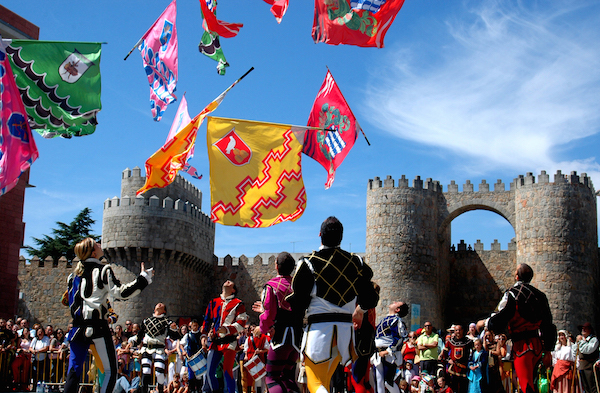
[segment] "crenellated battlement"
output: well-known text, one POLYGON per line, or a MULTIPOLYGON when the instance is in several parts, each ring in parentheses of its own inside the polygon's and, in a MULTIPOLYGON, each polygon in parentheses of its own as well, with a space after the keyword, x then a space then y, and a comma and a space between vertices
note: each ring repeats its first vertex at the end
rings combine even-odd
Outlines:
POLYGON ((126 214, 142 214, 157 214, 158 209, 163 211, 161 213, 167 215, 172 214, 174 218, 180 218, 185 215, 198 220, 203 224, 215 229, 215 224, 211 220, 209 216, 203 213, 200 208, 191 202, 180 199, 174 200, 170 197, 161 198, 155 195, 150 196, 149 198, 145 197, 148 193, 135 197, 131 197, 126 195, 121 198, 114 196, 112 199, 108 198, 104 201, 104 209, 105 215, 126 214))
MULTIPOLYGON (((368 181, 367 200, 367 260, 372 266, 375 273, 374 279, 383 282, 381 295, 383 299, 406 299, 411 303, 419 304, 427 312, 420 317, 442 320, 449 315, 459 315, 472 299, 465 297, 461 307, 447 308, 447 296, 458 297, 453 288, 465 286, 468 294, 484 287, 492 288, 486 301, 490 308, 494 307, 503 290, 513 284, 514 268, 518 263, 528 263, 535 270, 534 285, 546 293, 553 306, 553 315, 558 324, 572 330, 578 321, 592 319, 600 314, 599 306, 590 312, 581 309, 580 304, 594 304, 600 285, 600 270, 598 266, 597 209, 596 196, 591 178, 585 173, 579 174, 575 171, 565 174, 559 170, 552 176, 543 170, 536 176, 531 172, 518 176, 506 184, 499 178, 494 184, 482 179, 477 186, 467 179, 461 187, 453 179, 444 192, 438 181, 424 180, 417 176, 411 185, 404 174, 397 182, 389 175, 383 180, 378 177, 368 181), (484 210, 493 212, 508 220, 515 232, 515 239, 504 252, 496 240, 489 251, 485 251, 481 240, 470 246, 463 241, 456 245, 451 245, 451 222, 460 215, 475 210, 484 210), (566 298, 570 308, 561 306, 566 298), (430 288, 425 296, 422 288, 430 288)), ((385 305, 379 306, 378 313, 386 313, 385 305)))
MULTIPOLYGON (((250 258, 242 254, 240 257, 235 257, 228 254, 224 257, 215 257, 214 262, 215 266, 220 267, 225 267, 238 266, 242 265, 247 266, 274 268, 277 255, 277 253, 260 253, 255 256, 250 258)), ((301 258, 310 254, 310 253, 290 253, 295 260, 299 260, 301 258)), ((364 258, 365 253, 354 253, 364 258)))
POLYGON ((484 245, 479 238, 475 243, 471 245, 466 243, 461 239, 459 243, 455 245, 451 245, 450 250, 451 252, 472 251, 476 252, 487 251, 516 251, 517 247, 514 237, 508 245, 507 250, 502 250, 501 245, 496 238, 492 244, 491 242, 491 247, 489 250, 485 250, 484 245))
MULTIPOLYGON (((194 185, 182 177, 178 173, 173 182, 164 188, 153 188, 141 194, 146 198, 150 198, 153 194, 162 199, 169 197, 174 200, 180 199, 184 201, 188 201, 197 206, 201 207, 202 203, 202 192, 194 185)), ((132 169, 127 168, 122 172, 121 185, 121 198, 128 196, 134 198, 138 190, 144 186, 146 179, 142 174, 140 168, 136 166, 132 169)))
MULTIPOLYGON (((178 185, 185 190, 189 192, 191 196, 200 197, 201 192, 198 188, 178 174, 175 178, 173 183, 178 185)), ((132 169, 126 168, 122 173, 122 184, 125 182, 134 178, 140 179, 145 182, 146 177, 142 176, 140 168, 136 166, 132 169)))
POLYGON ((79 262, 79 258, 75 257, 72 261, 67 260, 67 258, 63 256, 56 261, 50 255, 42 259, 36 256, 35 256, 29 260, 22 256, 20 256, 19 259, 20 265, 31 267, 36 267, 43 268, 47 267, 56 268, 72 268, 73 264, 77 264, 79 262))
MULTIPOLYGON (((535 177, 531 171, 524 175, 520 175, 509 184, 510 190, 539 184, 570 184, 575 185, 580 184, 589 188, 593 192, 594 190, 592 182, 585 172, 578 176, 577 171, 572 171, 570 175, 563 174, 559 169, 554 176, 554 182, 550 183, 550 176, 543 169, 538 176, 537 183, 535 177)), ((368 180, 368 190, 383 188, 409 188, 417 190, 431 190, 435 192, 443 192, 443 187, 439 181, 428 178, 424 181, 417 175, 412 182, 412 186, 409 186, 409 181, 404 174, 398 181, 397 187, 392 176, 388 175, 383 181, 379 176, 368 180)), ((476 192, 485 193, 490 192, 490 184, 484 178, 479 185, 477 191, 474 190, 474 185, 470 180, 466 180, 462 187, 462 191, 459 191, 459 186, 453 179, 448 186, 447 194, 453 194, 461 192, 468 193, 476 192)), ((506 192, 506 187, 500 178, 493 185, 493 189, 491 192, 506 192)))
POLYGON ((434 192, 442 192, 442 187, 439 181, 428 178, 424 181, 422 180, 420 176, 416 176, 412 183, 412 187, 409 187, 409 181, 404 174, 398 181, 398 185, 399 186, 395 187, 395 180, 389 175, 382 181, 378 176, 373 179, 369 179, 368 184, 368 189, 370 190, 380 188, 411 188, 417 190, 430 190, 434 192))

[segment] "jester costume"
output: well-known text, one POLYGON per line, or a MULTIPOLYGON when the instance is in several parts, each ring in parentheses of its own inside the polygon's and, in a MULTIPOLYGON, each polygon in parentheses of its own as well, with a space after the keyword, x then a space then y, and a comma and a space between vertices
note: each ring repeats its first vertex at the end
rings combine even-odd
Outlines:
POLYGON ((299 392, 295 379, 295 371, 300 349, 300 342, 302 335, 302 318, 292 312, 291 307, 286 297, 292 293, 292 277, 278 275, 267 282, 264 287, 262 297, 264 311, 260 316, 260 328, 264 335, 273 327, 274 331, 267 357, 265 382, 270 393, 299 392))
POLYGON ((141 341, 142 345, 140 352, 142 356, 141 362, 142 372, 142 393, 147 393, 152 380, 151 376, 152 370, 152 363, 154 362, 155 373, 158 392, 162 393, 164 388, 166 364, 167 358, 165 351, 165 338, 169 337, 175 340, 181 338, 179 332, 170 328, 172 322, 163 314, 158 316, 154 316, 144 319, 137 335, 134 339, 136 347, 141 341))
POLYGON ((549 352, 553 350, 557 335, 556 327, 552 322, 552 316, 546 295, 531 285, 522 281, 517 281, 514 286, 505 292, 497 308, 498 312, 493 314, 487 321, 487 328, 495 332, 501 332, 506 328, 513 342, 514 366, 522 393, 534 393, 534 376, 535 366, 540 359, 544 350, 549 352))
POLYGON ((234 294, 226 297, 221 296, 212 300, 207 307, 202 329, 203 334, 211 332, 214 337, 210 346, 207 360, 208 364, 208 380, 211 392, 215 392, 219 390, 219 385, 216 373, 217 369, 222 357, 223 361, 223 373, 228 392, 235 392, 236 383, 233 376, 233 368, 235 360, 237 344, 237 335, 243 331, 248 319, 244 304, 234 294), (218 335, 217 331, 220 327, 226 328, 226 333, 218 335))
POLYGON ((107 320, 109 313, 107 302, 109 296, 115 299, 127 299, 137 296, 153 279, 145 270, 136 279, 129 283, 123 284, 116 278, 110 265, 103 264, 97 259, 88 257, 83 263, 83 271, 80 276, 73 273, 67 278, 68 292, 68 302, 73 320, 73 327, 68 334, 70 349, 69 365, 64 392, 69 393, 74 393, 78 391, 80 378, 84 368, 84 363, 87 356, 89 347, 93 343, 104 368, 105 377, 99 393, 112 393, 117 377, 117 362, 115 350, 107 320))
POLYGON ((354 348, 354 330, 352 320, 352 315, 358 305, 365 311, 376 306, 379 298, 371 282, 372 270, 359 256, 347 252, 338 247, 321 246, 320 250, 300 260, 297 272, 292 282, 293 292, 288 299, 293 311, 303 314, 306 309, 308 324, 302 342, 302 351, 305 361, 308 387, 311 393, 328 391, 332 375, 339 363, 344 364, 356 354, 354 348))

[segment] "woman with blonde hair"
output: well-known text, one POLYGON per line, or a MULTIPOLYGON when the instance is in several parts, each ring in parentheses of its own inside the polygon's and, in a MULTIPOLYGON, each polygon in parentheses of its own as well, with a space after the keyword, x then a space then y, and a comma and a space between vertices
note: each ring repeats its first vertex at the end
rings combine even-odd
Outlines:
POLYGON ((64 392, 69 393, 74 393, 78 391, 79 380, 83 370, 83 366, 89 347, 93 343, 103 366, 105 376, 99 393, 111 393, 115 385, 117 374, 117 359, 107 319, 109 312, 107 302, 109 296, 115 299, 127 299, 139 295, 146 286, 151 283, 153 274, 152 269, 145 270, 144 263, 141 263, 141 274, 133 281, 126 284, 120 284, 109 264, 103 264, 99 260, 103 255, 102 246, 91 238, 86 238, 78 243, 74 249, 79 261, 74 271, 67 279, 68 289, 68 302, 73 320, 73 327, 68 334, 70 345, 69 367, 64 392))
POLYGON ((554 365, 550 384, 551 390, 556 393, 570 393, 571 389, 572 375, 575 362, 575 358, 571 347, 571 343, 568 338, 570 334, 565 330, 560 330, 558 333, 557 341, 555 349, 552 353, 553 367, 554 365))

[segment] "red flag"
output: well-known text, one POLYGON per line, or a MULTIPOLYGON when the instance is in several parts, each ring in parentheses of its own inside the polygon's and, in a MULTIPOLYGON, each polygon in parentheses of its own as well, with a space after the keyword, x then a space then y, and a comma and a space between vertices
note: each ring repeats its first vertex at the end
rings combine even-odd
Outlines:
POLYGON ((271 10, 271 11, 275 17, 278 23, 281 23, 281 21, 287 10, 289 4, 289 0, 263 0, 268 4, 272 5, 271 10))
POLYGON ((315 43, 322 42, 333 45, 345 44, 366 47, 383 47, 384 36, 404 3, 404 0, 339 0, 335 1, 323 0, 315 0, 315 13, 312 34, 315 43))
POLYGON ((307 130, 305 134, 303 152, 321 164, 329 172, 325 188, 326 190, 333 184, 336 170, 353 146, 360 127, 347 103, 329 70, 314 102, 308 121, 308 126, 321 128, 321 130, 307 130))
POLYGON ((230 38, 236 36, 243 25, 244 24, 238 23, 232 23, 221 21, 216 18, 216 4, 209 8, 207 1, 212 3, 212 0, 200 0, 201 9, 204 19, 203 26, 206 31, 217 34, 224 38, 230 38))

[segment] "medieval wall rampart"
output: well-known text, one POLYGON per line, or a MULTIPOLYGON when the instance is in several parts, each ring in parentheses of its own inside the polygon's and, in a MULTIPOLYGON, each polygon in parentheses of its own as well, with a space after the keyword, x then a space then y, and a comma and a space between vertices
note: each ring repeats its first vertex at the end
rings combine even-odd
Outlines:
POLYGON ((483 245, 479 240, 471 246, 466 244, 461 240, 459 244, 451 247, 449 259, 449 289, 445 305, 447 326, 439 326, 444 328, 455 323, 466 326, 470 323, 486 317, 497 305, 503 293, 514 284, 514 268, 516 264, 516 242, 509 243, 507 249, 503 250, 496 239, 489 250, 485 250, 483 245))
POLYGON ((195 315, 207 300, 206 288, 213 284, 213 262, 215 225, 206 214, 201 211, 202 194, 199 190, 180 176, 176 177, 173 183, 167 187, 150 189, 140 196, 135 197, 135 193, 146 182, 137 166, 133 170, 125 169, 122 174, 121 197, 114 197, 104 202, 102 234, 102 246, 109 261, 115 264, 115 273, 123 280, 133 279, 140 272, 140 263, 145 262, 145 267, 153 267, 155 271, 155 282, 144 292, 141 301, 129 302, 119 302, 114 305, 116 311, 128 319, 138 320, 150 314, 157 301, 174 305, 168 312, 173 315, 195 315))
MULTIPOLYGON (((455 284, 448 282, 450 225, 453 219, 467 211, 483 209, 495 212, 505 218, 515 229, 516 253, 514 261, 507 253, 507 265, 514 269, 518 263, 529 263, 535 271, 533 284, 547 293, 557 326, 573 330, 581 321, 594 320, 599 316, 597 301, 599 276, 598 265, 598 242, 595 192, 591 181, 585 173, 580 176, 575 172, 565 176, 558 170, 552 184, 546 171, 542 171, 537 179, 530 173, 516 177, 507 191, 501 179, 495 183, 492 192, 486 180, 481 182, 478 191, 474 191, 474 186, 468 179, 460 192, 453 180, 445 193, 439 183, 428 178, 425 183, 417 176, 410 188, 405 176, 398 180, 397 186, 390 175, 383 182, 378 178, 369 181, 367 192, 367 228, 366 257, 372 266, 384 265, 375 270, 375 279, 384 281, 390 287, 382 292, 382 300, 389 301, 397 298, 421 305, 421 318, 446 323, 450 315, 443 314, 450 310, 446 305, 450 301, 448 288, 455 284), (420 290, 428 292, 429 296, 421 295, 420 290)), ((379 312, 384 312, 385 303, 379 305, 379 312)))
POLYGON ((50 324, 65 328, 70 320, 69 308, 62 305, 61 298, 67 287, 66 282, 68 276, 73 270, 73 264, 64 257, 55 262, 50 256, 43 260, 35 256, 29 261, 21 256, 19 262, 17 288, 19 295, 17 310, 17 315, 27 318, 30 322, 30 326, 37 322, 45 325, 50 324))
MULTIPOLYGON (((260 299, 264 283, 276 275, 275 261, 278 253, 262 253, 252 257, 242 255, 238 257, 227 256, 220 258, 213 256, 210 266, 199 273, 192 267, 173 260, 153 265, 157 272, 154 282, 137 298, 123 302, 112 302, 119 317, 118 323, 123 324, 128 319, 139 322, 144 318, 151 315, 153 307, 159 300, 167 305, 169 315, 202 318, 209 301, 221 293, 222 285, 228 279, 234 280, 238 289, 238 297, 244 302, 252 323, 258 323, 258 314, 251 310, 252 304, 260 299)), ((19 268, 19 289, 22 294, 19 303, 19 315, 24 316, 34 323, 51 324, 65 328, 70 320, 69 309, 59 302, 66 288, 66 281, 78 260, 68 261, 63 257, 57 264, 49 257, 42 261, 35 257, 30 262, 21 257, 19 268)), ((111 264, 117 278, 123 283, 134 279, 139 272, 139 267, 134 263, 111 264)), ((308 254, 291 253, 295 261, 308 254)))

